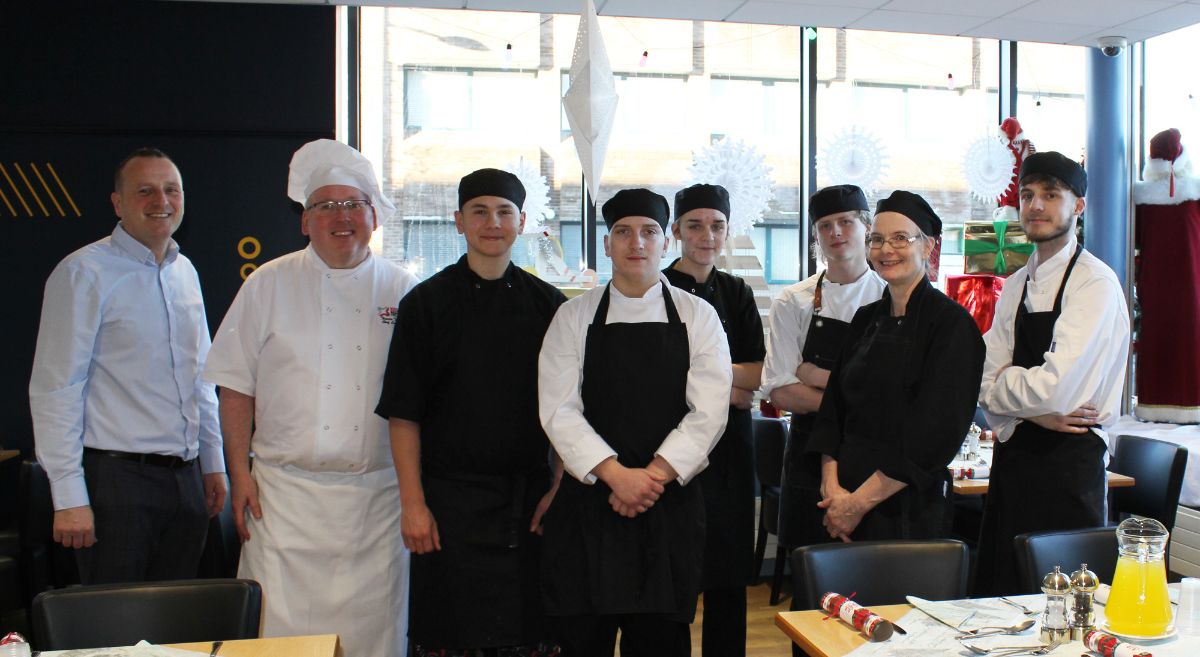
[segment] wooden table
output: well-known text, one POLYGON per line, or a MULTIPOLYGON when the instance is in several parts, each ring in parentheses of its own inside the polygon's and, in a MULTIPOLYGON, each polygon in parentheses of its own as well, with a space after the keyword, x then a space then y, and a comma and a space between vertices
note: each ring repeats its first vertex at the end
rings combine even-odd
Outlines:
MULTIPOLYGON (((775 617, 775 624, 797 645, 811 657, 841 657, 867 642, 866 638, 846 623, 836 618, 825 620, 827 613, 819 610, 779 612, 775 617)), ((897 604, 895 605, 872 606, 871 610, 889 620, 897 621, 914 608, 910 604, 897 604)))
MULTIPOLYGON (((338 634, 280 637, 225 641, 218 653, 218 657, 335 657, 341 654, 338 634)), ((197 643, 169 644, 170 647, 193 651, 208 655, 212 647, 212 642, 199 642, 197 643)))
MULTIPOLYGON (((969 480, 954 480, 952 483, 952 489, 954 493, 965 495, 980 495, 988 493, 989 480, 985 479, 973 479, 969 480)), ((1108 488, 1116 488, 1133 487, 1136 482, 1134 478, 1126 475, 1112 472, 1107 472, 1108 488)))
POLYGON ((0 462, 6 461, 10 459, 18 457, 21 453, 17 450, 0 450, 0 462))

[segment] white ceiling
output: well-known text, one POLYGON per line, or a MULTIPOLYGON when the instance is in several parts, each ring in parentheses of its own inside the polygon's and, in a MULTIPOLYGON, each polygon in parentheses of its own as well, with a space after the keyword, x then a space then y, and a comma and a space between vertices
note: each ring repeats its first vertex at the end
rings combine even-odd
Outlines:
MULTIPOLYGON (((1200 0, 766 0, 594 0, 599 15, 647 17, 797 25, 952 35, 1094 46, 1100 36, 1122 36, 1134 42, 1200 23, 1200 0)), ((584 0, 252 0, 288 4, 361 5, 567 13, 579 13, 584 0)))

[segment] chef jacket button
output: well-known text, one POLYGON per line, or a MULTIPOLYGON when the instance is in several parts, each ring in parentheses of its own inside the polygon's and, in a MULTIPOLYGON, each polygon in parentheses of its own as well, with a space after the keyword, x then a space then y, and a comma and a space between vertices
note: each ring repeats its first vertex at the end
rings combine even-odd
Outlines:
POLYGON ((329 306, 326 307, 326 312, 332 312, 332 308, 329 306))
POLYGON ((361 309, 357 308, 356 307, 355 311, 357 314, 361 314, 361 309))
POLYGON ((359 428, 356 424, 353 428, 356 433, 359 429, 359 428))
POLYGON ((324 425, 323 428, 325 430, 329 430, 329 425, 324 425))
POLYGON ((356 391, 361 391, 361 385, 356 385, 355 387, 356 391))
POLYGON ((327 279, 331 278, 331 274, 328 274, 327 272, 326 277, 327 279))
POLYGON ((356 349, 360 351, 362 350, 362 346, 357 344, 356 349))
POLYGON ((331 390, 332 389, 332 385, 331 384, 327 384, 326 387, 327 390, 331 390))

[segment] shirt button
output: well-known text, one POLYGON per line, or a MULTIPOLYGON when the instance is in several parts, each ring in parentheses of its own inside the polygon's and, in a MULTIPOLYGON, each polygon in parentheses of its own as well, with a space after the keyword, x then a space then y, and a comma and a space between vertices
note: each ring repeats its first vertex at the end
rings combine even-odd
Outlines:
POLYGON ((324 276, 328 279, 331 278, 331 274, 328 274, 328 273, 324 276))
POLYGON ((323 430, 329 430, 329 425, 324 425, 323 428, 323 430))
POLYGON ((361 385, 356 385, 355 387, 356 391, 360 391, 361 389, 361 385))
POLYGON ((333 349, 333 345, 331 344, 329 344, 328 347, 329 350, 331 350, 333 349))
POLYGON ((480 289, 480 287, 481 287, 479 283, 475 283, 475 287, 476 289, 480 289))
POLYGON ((331 390, 332 389, 332 385, 331 384, 327 384, 326 387, 327 390, 331 390))
POLYGON ((361 309, 357 308, 355 310, 356 314, 361 314, 361 309))
POLYGON ((359 428, 357 425, 353 427, 353 428, 356 433, 359 429, 359 428))
POLYGON ((332 308, 328 306, 326 308, 326 312, 332 312, 332 308))
POLYGON ((362 349, 361 345, 357 345, 356 348, 357 350, 361 351, 362 349))

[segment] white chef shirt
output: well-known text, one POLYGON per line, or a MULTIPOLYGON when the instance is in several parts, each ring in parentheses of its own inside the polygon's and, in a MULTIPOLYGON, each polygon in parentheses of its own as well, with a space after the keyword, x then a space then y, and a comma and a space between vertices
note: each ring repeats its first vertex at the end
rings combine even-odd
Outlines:
POLYGON ((1015 316, 1025 282, 1028 277, 1027 312, 1053 311, 1055 298, 1067 266, 1078 244, 1073 236, 1066 246, 1041 263, 1035 251, 1026 265, 1006 280, 990 330, 984 335, 987 350, 979 402, 999 441, 1010 438, 1019 420, 1050 413, 1067 414, 1088 402, 1099 409, 1097 434, 1107 442, 1107 428, 1119 418, 1130 336, 1129 316, 1122 287, 1112 269, 1085 249, 1080 255, 1065 287, 1060 316, 1054 326, 1052 341, 1043 365, 1031 368, 1012 367, 1015 316))
MULTIPOLYGON (((762 395, 768 398, 773 389, 802 382, 794 374, 803 360, 802 354, 813 314, 813 304, 818 274, 785 288, 772 304, 769 316, 769 331, 767 352, 762 371, 762 395)), ((873 271, 869 269, 856 280, 846 284, 831 282, 827 278, 822 281, 822 305, 820 316, 848 323, 860 307, 879 300, 887 284, 873 271)))
MULTIPOLYGON (((545 335, 539 358, 539 412, 542 425, 569 473, 584 483, 595 483, 596 477, 591 472, 598 464, 616 453, 584 418, 581 392, 587 330, 594 318, 605 288, 598 287, 560 306, 545 335)), ((664 458, 677 471, 679 483, 685 484, 708 465, 707 456, 722 434, 726 425, 732 379, 732 369, 726 336, 717 313, 708 302, 673 286, 660 274, 660 282, 665 283, 688 334, 690 359, 685 396, 689 410, 678 426, 665 437, 655 454, 664 458)), ((606 324, 621 323, 662 323, 667 321, 661 285, 656 284, 640 298, 625 297, 614 285, 609 285, 610 298, 606 324)))
POLYGON ((208 381, 255 398, 255 430, 251 445, 256 457, 274 465, 290 465, 307 471, 355 474, 392 468, 387 422, 373 413, 379 395, 398 302, 416 283, 416 278, 389 261, 371 255, 354 269, 330 269, 310 246, 303 250, 285 255, 258 268, 243 285, 218 330, 203 376, 208 381))

